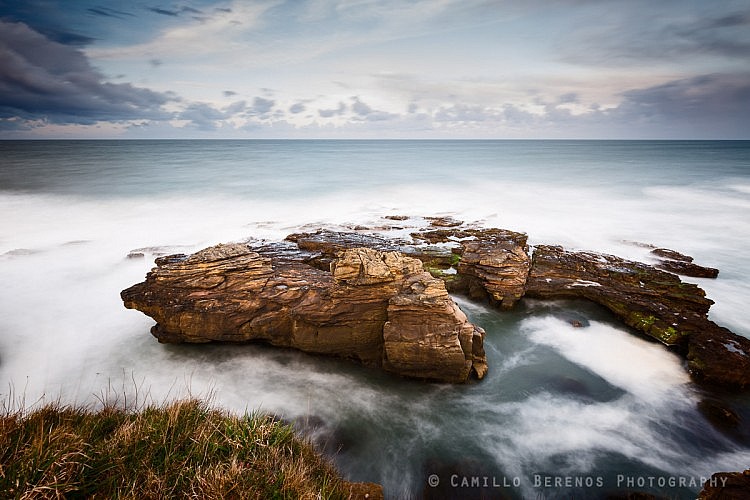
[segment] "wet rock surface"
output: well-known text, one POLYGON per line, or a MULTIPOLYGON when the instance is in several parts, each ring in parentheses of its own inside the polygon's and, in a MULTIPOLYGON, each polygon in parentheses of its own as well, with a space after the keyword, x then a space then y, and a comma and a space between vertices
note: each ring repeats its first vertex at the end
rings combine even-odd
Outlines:
POLYGON ((275 257, 269 246, 260 253, 243 244, 223 244, 208 248, 189 256, 181 255, 161 257, 144 282, 124 290, 121 295, 126 307, 140 310, 157 321, 151 332, 162 343, 238 342, 261 341, 313 353, 333 355, 356 360, 368 366, 378 366, 400 375, 449 382, 466 382, 471 374, 482 378, 487 369, 482 344, 484 331, 471 324, 449 296, 443 283, 423 270, 421 262, 398 252, 386 252, 360 247, 340 251, 327 272, 302 261, 309 256, 304 252, 296 260, 292 251, 281 252, 275 257))
POLYGON ((685 276, 703 278, 709 278, 713 279, 718 277, 719 271, 718 269, 703 266, 695 264, 692 257, 670 249, 662 248, 654 248, 650 253, 660 258, 655 267, 662 270, 685 276))
POLYGON ((539 246, 534 249, 533 263, 527 286, 527 296, 545 299, 570 298, 586 298, 606 307, 630 326, 668 345, 686 344, 688 334, 694 332, 705 322, 708 311, 713 302, 705 297, 705 292, 696 285, 682 282, 677 276, 656 269, 649 265, 623 259, 614 256, 590 252, 570 252, 558 246, 539 246))
POLYGON ((725 385, 742 389, 750 387, 750 341, 708 320, 708 310, 713 303, 697 285, 683 282, 675 275, 644 264, 609 255, 590 252, 569 252, 558 246, 537 246, 534 251, 532 266, 527 287, 526 296, 545 299, 570 298, 584 298, 603 305, 629 326, 667 345, 676 347, 688 359, 688 369, 695 380, 710 385, 725 385))
MULTIPOLYGON (((472 227, 450 218, 421 218, 426 226, 367 233, 325 230, 289 235, 284 242, 252 242, 248 245, 219 245, 190 256, 179 254, 160 257, 146 281, 123 292, 126 306, 139 309, 158 320, 152 332, 163 342, 249 341, 254 340, 353 359, 411 377, 456 381, 465 380, 469 373, 484 375, 483 332, 469 323, 447 293, 457 293, 507 309, 524 297, 543 299, 586 299, 606 307, 627 325, 683 354, 694 380, 709 385, 742 389, 750 387, 750 341, 710 321, 707 315, 712 302, 701 288, 654 266, 596 252, 568 251, 559 246, 539 245, 530 252, 526 234, 503 229, 472 227)), ((692 258, 676 251, 643 245, 664 262, 692 264, 692 258)), ((414 224, 409 216, 388 216, 387 218, 414 224)), ((585 319, 574 322, 574 326, 587 326, 585 319)))

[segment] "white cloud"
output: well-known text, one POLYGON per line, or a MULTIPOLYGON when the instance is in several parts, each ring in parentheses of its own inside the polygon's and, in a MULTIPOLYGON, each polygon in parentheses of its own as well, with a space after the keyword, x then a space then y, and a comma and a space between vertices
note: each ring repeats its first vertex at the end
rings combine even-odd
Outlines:
MULTIPOLYGON (((203 9, 198 19, 172 5, 169 15, 152 14, 165 20, 146 43, 107 48, 105 40, 88 47, 85 52, 100 69, 95 72, 121 75, 134 83, 106 89, 134 90, 127 95, 167 99, 152 109, 180 119, 172 123, 195 132, 233 134, 243 130, 324 134, 424 134, 473 133, 480 137, 585 135, 619 134, 649 114, 651 123, 684 120, 691 110, 699 109, 697 121, 726 118, 722 131, 747 124, 733 111, 744 104, 744 87, 729 78, 744 79, 746 71, 737 66, 726 70, 726 57, 741 62, 748 37, 726 38, 749 24, 750 16, 738 11, 735 3, 701 18, 704 9, 697 7, 673 22, 655 15, 669 6, 647 4, 644 0, 612 5, 624 18, 605 16, 611 11, 597 2, 576 0, 512 2, 489 0, 311 0, 304 2, 269 0, 248 2, 238 0, 203 9), (663 64, 613 66, 592 63, 616 45, 622 56, 636 62, 639 51, 638 33, 671 35, 660 47, 679 47, 683 56, 694 50, 713 58, 716 69, 699 72, 685 56, 663 64), (601 17, 617 30, 609 44, 595 21, 601 17), (699 84, 696 75, 721 74, 709 84, 699 84), (590 27, 577 32, 571 27, 590 27), (680 39, 691 43, 679 46, 680 39)), ((655 59, 646 53, 645 62, 655 59)))
POLYGON ((199 19, 187 18, 178 26, 170 27, 155 35, 153 39, 147 42, 129 46, 98 48, 93 47, 86 50, 89 57, 99 60, 121 60, 126 59, 147 60, 157 57, 161 60, 193 60, 208 56, 232 54, 236 55, 247 49, 248 35, 261 26, 261 19, 266 12, 282 3, 281 0, 272 0, 248 2, 235 0, 223 8, 216 8, 209 17, 199 19))

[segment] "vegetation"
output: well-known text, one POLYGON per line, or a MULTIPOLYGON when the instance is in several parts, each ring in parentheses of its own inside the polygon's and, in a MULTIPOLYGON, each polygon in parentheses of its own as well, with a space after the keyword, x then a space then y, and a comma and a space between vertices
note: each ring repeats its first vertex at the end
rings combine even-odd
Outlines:
POLYGON ((190 399, 159 406, 147 406, 131 412, 106 404, 98 412, 51 403, 32 412, 7 412, 0 417, 0 498, 260 498, 264 499, 331 498, 348 498, 351 485, 343 481, 333 467, 314 451, 311 445, 296 436, 292 427, 266 415, 254 414, 239 417, 211 408, 203 401, 190 399))
POLYGON ((451 253, 450 260, 450 265, 454 267, 455 266, 461 261, 461 255, 460 255, 456 253, 451 253))

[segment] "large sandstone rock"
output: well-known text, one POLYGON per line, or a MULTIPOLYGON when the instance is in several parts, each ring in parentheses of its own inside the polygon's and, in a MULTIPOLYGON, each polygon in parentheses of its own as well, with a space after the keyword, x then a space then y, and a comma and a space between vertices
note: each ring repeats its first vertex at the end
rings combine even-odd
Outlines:
POLYGON ((530 266, 530 260, 526 234, 502 229, 453 228, 432 230, 412 233, 413 238, 435 244, 445 244, 452 243, 457 246, 452 249, 454 256, 456 276, 443 273, 435 273, 445 280, 451 292, 465 294, 472 298, 481 300, 488 299, 492 303, 506 309, 511 309, 524 294, 530 266))
POLYGON ((311 352, 349 358, 407 376, 449 382, 465 382, 473 372, 481 379, 487 369, 482 344, 484 332, 470 323, 448 295, 443 283, 424 271, 420 261, 395 252, 383 252, 366 248, 352 248, 341 251, 328 272, 309 265, 287 252, 274 259, 273 251, 254 252, 246 244, 216 245, 190 256, 170 256, 159 259, 145 281, 123 291, 121 295, 126 307, 140 310, 157 321, 151 332, 162 342, 238 342, 261 341, 311 352))
MULTIPOLYGON (((325 266, 335 254, 343 249, 363 246, 383 251, 399 251, 422 261, 427 270, 444 281, 450 292, 464 294, 476 299, 485 299, 506 309, 510 308, 523 296, 530 267, 526 234, 502 229, 450 228, 411 233, 416 242, 428 242, 424 244, 369 235, 321 230, 313 233, 300 233, 291 235, 286 238, 296 243, 301 250, 319 252, 320 256, 311 260, 325 266)), ((461 221, 445 221, 441 218, 436 226, 451 226, 461 221)))
MULTIPOLYGON (((701 288, 653 266, 593 252, 570 252, 555 246, 537 246, 531 260, 525 234, 494 228, 453 227, 458 221, 440 222, 411 233, 412 240, 358 232, 317 231, 290 235, 285 242, 215 247, 189 257, 182 255, 161 257, 136 301, 126 301, 159 321, 152 331, 161 341, 239 341, 260 340, 310 351, 348 357, 406 375, 441 380, 463 378, 467 368, 481 376, 485 370, 481 330, 471 328, 445 292, 458 293, 509 308, 525 295, 537 298, 584 298, 605 306, 629 326, 677 350, 687 358, 687 367, 694 379, 706 384, 750 388, 750 341, 708 320, 707 313, 712 303, 701 288), (441 376, 432 363, 446 367, 457 376, 441 376), (422 268, 443 281, 444 287, 423 272, 422 268), (158 287, 154 300, 148 294, 158 287), (166 303, 171 300, 175 305, 168 310, 166 303)), ((692 258, 669 249, 657 249, 653 253, 664 262, 691 264, 692 258)))

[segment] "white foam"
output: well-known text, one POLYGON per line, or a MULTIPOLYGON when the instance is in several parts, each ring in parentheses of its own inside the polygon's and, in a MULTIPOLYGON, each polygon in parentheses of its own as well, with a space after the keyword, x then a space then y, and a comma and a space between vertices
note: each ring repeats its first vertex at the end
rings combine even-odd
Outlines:
POLYGON ((679 358, 661 345, 648 342, 638 338, 627 332, 593 320, 586 328, 577 328, 562 320, 551 316, 529 318, 523 321, 522 328, 532 341, 555 348, 566 358, 592 371, 612 384, 648 401, 660 400, 668 396, 672 397, 678 391, 683 398, 687 393, 686 388, 689 378, 679 358))
MULTIPOLYGON (((325 369, 294 355, 235 350, 225 358, 158 344, 147 331, 154 322, 139 312, 124 310, 118 292, 143 279, 152 262, 124 257, 133 249, 154 246, 181 246, 185 253, 217 242, 242 241, 249 237, 279 239, 302 228, 384 225, 383 215, 449 215, 465 221, 526 232, 531 244, 559 244, 572 249, 594 250, 643 261, 649 250, 622 242, 628 239, 670 248, 695 256, 697 263, 721 269, 718 280, 697 280, 715 302, 710 317, 740 334, 750 335, 745 306, 750 298, 750 263, 745 254, 750 245, 750 222, 747 184, 639 188, 587 182, 567 185, 502 178, 461 177, 460 172, 453 179, 371 186, 364 182, 325 196, 297 188, 294 196, 271 198, 217 194, 98 198, 0 192, 0 348, 0 397, 23 394, 28 403, 42 397, 90 404, 109 387, 133 397, 136 389, 156 401, 188 394, 214 394, 216 403, 238 411, 260 408, 290 417, 314 413, 335 421, 345 411, 354 411, 402 428, 407 438, 380 452, 391 486, 416 475, 399 458, 404 442, 416 450, 451 433, 466 432, 474 444, 491 453, 507 472, 532 473, 564 456, 570 472, 590 470, 604 451, 664 470, 697 474, 737 469, 750 461, 747 450, 723 444, 724 451, 715 453, 686 451, 680 437, 665 431, 675 414, 683 411, 695 421, 695 398, 680 360, 659 345, 646 342, 626 332, 592 320, 588 328, 577 328, 552 317, 529 317, 522 326, 530 342, 511 352, 494 352, 501 361, 491 366, 489 379, 538 362, 538 346, 548 347, 626 392, 613 401, 591 403, 555 394, 535 393, 519 401, 502 401, 476 388, 419 389, 407 396, 347 374, 337 364, 325 369), (453 415, 469 410, 466 420, 436 423, 448 405, 453 415)), ((460 300, 461 308, 480 318, 495 313, 479 304, 460 300)), ((407 235, 408 229, 389 234, 407 235)))

